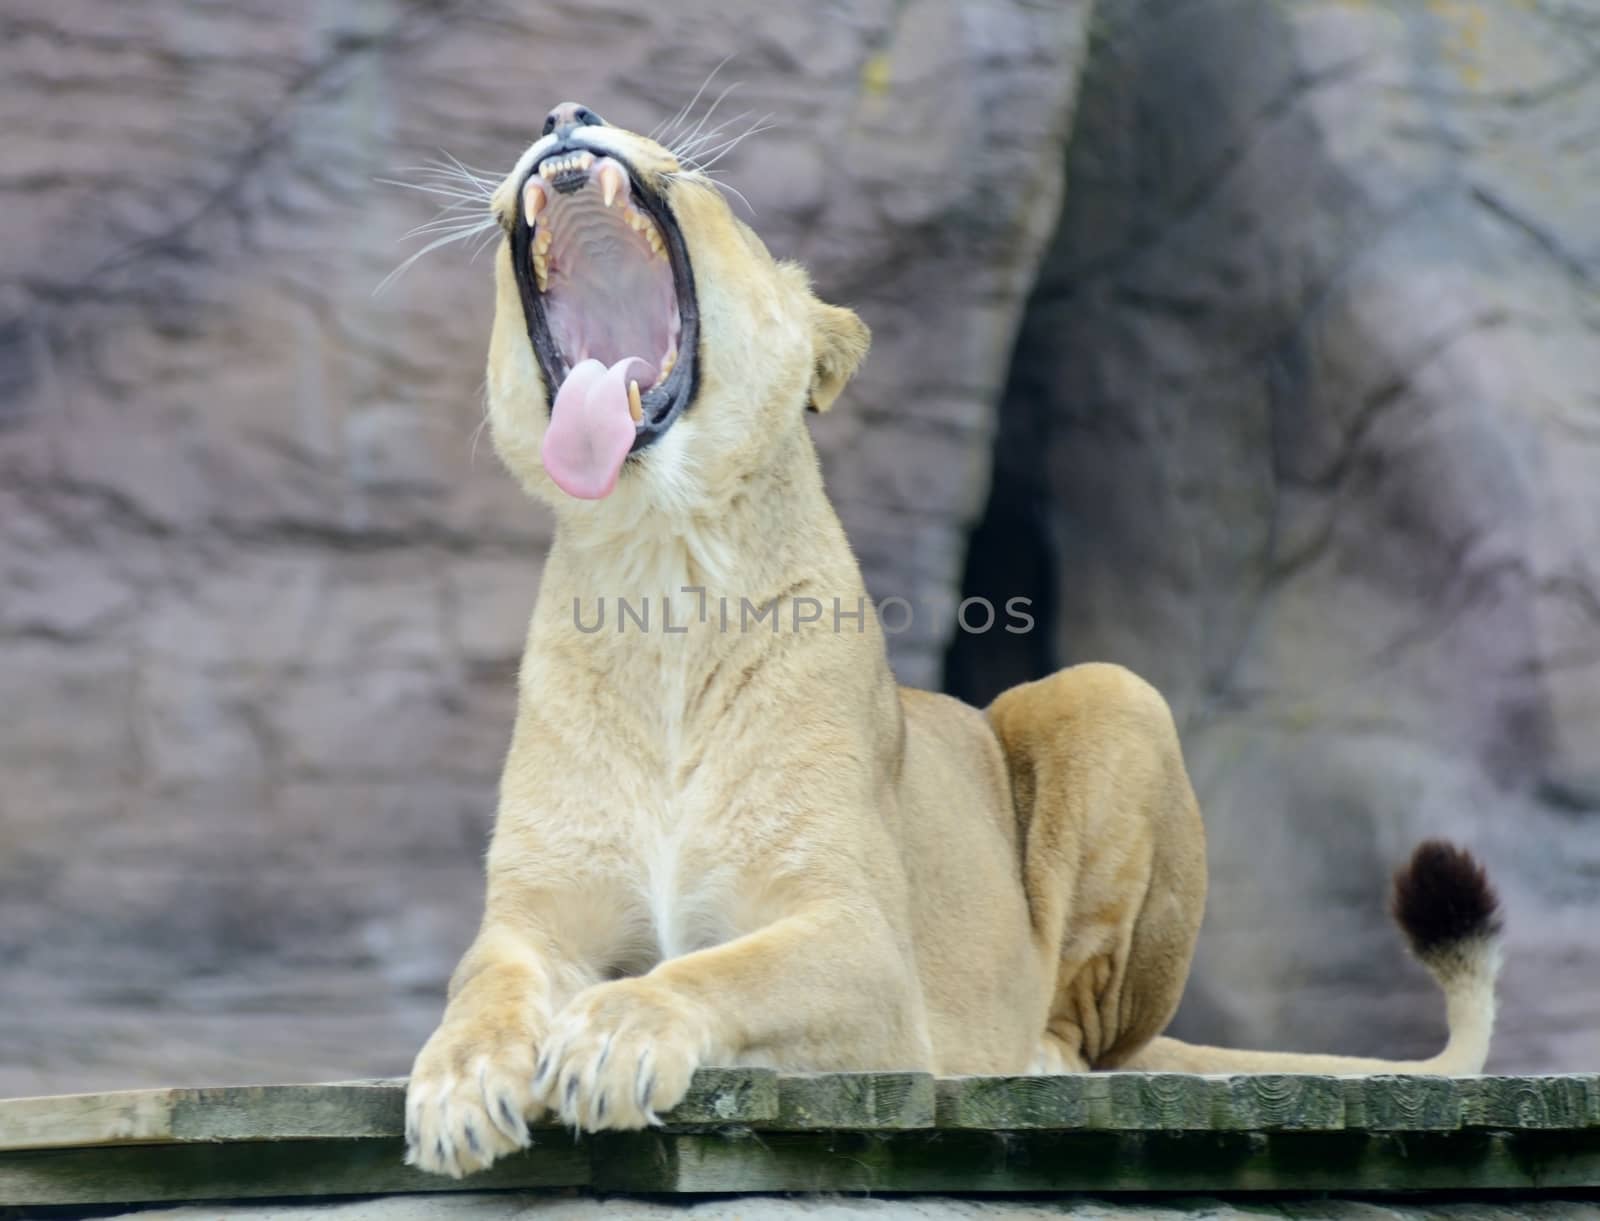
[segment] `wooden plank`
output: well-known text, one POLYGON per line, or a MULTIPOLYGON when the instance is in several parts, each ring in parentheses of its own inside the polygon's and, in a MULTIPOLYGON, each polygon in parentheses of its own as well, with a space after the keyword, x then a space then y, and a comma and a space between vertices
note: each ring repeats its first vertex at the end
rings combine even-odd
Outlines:
POLYGON ((779 1081, 779 1108, 775 1129, 898 1130, 933 1127, 935 1116, 934 1077, 924 1073, 879 1073, 875 1074, 828 1074, 783 1076, 779 1081))
POLYGON ((193 1141, 241 1141, 310 1138, 353 1138, 400 1135, 403 1131, 404 1081, 132 1091, 103 1094, 0 1100, 0 1150, 14 1150, 193 1141))
POLYGON ((1106 1076, 1079 1074, 1054 1076, 984 1077, 953 1077, 936 1081, 936 1120, 938 1127, 959 1130, 1013 1130, 1079 1128, 1088 1125, 1091 1097, 1105 1089, 1106 1076))
POLYGON ((1375 1075, 1342 1078, 1345 1093, 1346 1127, 1376 1131, 1412 1131, 1453 1130, 1461 1126, 1473 1087, 1472 1081, 1438 1076, 1375 1075))
POLYGON ((176 1141, 253 1141, 299 1139, 351 1139, 400 1136, 404 1131, 404 1088, 390 1085, 334 1085, 206 1088, 181 1092, 174 1102, 170 1139, 176 1141))
POLYGON ((533 1147, 461 1181, 422 1173, 403 1164, 403 1141, 392 1139, 175 1144, 0 1153, 0 1205, 18 1206, 131 1204, 175 1201, 358 1195, 383 1193, 585 1186, 590 1180, 589 1151, 564 1131, 537 1132, 533 1147))
MULTIPOLYGON (((1100 1074, 1046 1077, 932 1079, 916 1073, 778 1077, 771 1069, 702 1069, 682 1106, 662 1117, 668 1129, 744 1125, 775 1130, 830 1128, 866 1131, 908 1130, 934 1123, 954 1130, 1267 1131, 1366 1129, 1377 1131, 1448 1131, 1459 1126, 1500 1130, 1593 1130, 1600 1127, 1600 1078, 1595 1075, 1505 1078, 1250 1076, 1205 1078, 1173 1074, 1100 1074)), ((125 1144, 326 1139, 350 1140, 396 1136, 402 1131, 404 1081, 162 1090, 0 1101, 0 1151, 125 1144)))
POLYGON ((0 1150, 20 1150, 170 1140, 174 1100, 183 1091, 155 1090, 93 1095, 78 1095, 0 1100, 0 1150))
POLYGON ((1213 1098, 1217 1087, 1215 1080, 1198 1075, 1178 1074, 1111 1073, 1104 1076, 1106 1091, 1104 1106, 1091 1106, 1090 1125, 1109 1130, 1132 1131, 1182 1131, 1207 1130, 1212 1127, 1213 1098))
POLYGON ((716 1193, 743 1192, 959 1192, 965 1194, 1056 1192, 1231 1192, 1556 1191, 1600 1187, 1600 1131, 1459 1131, 1368 1134, 1345 1131, 1264 1133, 920 1130, 889 1132, 765 1131, 740 1127, 715 1131, 612 1133, 576 1141, 564 1131, 539 1132, 534 1148, 460 1181, 424 1175, 403 1166, 399 1140, 292 1141, 107 1147, 0 1154, 0 1206, 129 1204, 197 1200, 575 1187, 603 1192, 716 1193))
POLYGON ((1466 1109, 1465 1122, 1471 1126, 1511 1129, 1565 1129, 1590 1127, 1600 1122, 1594 1111, 1592 1089, 1595 1081, 1592 1076, 1565 1075, 1536 1077, 1482 1077, 1472 1082, 1472 1092, 1466 1109))
POLYGON ((1211 1128, 1216 1131, 1325 1131, 1342 1129, 1345 1125, 1344 1087, 1339 1078, 1306 1074, 1259 1074, 1217 1078, 1213 1086, 1211 1128))
POLYGON ((671 1126, 728 1125, 764 1125, 777 1119, 779 1111, 778 1073, 762 1068, 715 1068, 700 1070, 695 1074, 688 1094, 680 1104, 662 1116, 663 1123, 671 1126))
MULTIPOLYGON (((135 1091, 106 1094, 0 1100, 0 1151, 127 1144, 391 1137, 403 1135, 405 1080, 396 1081, 135 1091)), ((686 1099, 662 1120, 675 1125, 771 1122, 777 1118, 777 1074, 767 1069, 710 1069, 697 1074, 686 1099)), ((561 1126, 552 1120, 534 1126, 558 1131, 561 1126)))
POLYGON ((1600 1143, 1587 1133, 1532 1131, 1513 1133, 1474 1131, 1366 1134, 1345 1131, 1257 1133, 934 1130, 889 1133, 797 1131, 777 1132, 619 1134, 596 1144, 593 1189, 621 1193, 700 1194, 794 1192, 1017 1194, 1073 1192, 1104 1194, 1216 1193, 1547 1192, 1590 1189, 1600 1184, 1600 1143))

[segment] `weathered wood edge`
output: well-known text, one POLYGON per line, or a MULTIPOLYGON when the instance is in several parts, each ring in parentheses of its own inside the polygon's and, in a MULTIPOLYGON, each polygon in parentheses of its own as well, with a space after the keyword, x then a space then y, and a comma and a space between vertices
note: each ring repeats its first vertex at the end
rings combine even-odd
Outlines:
MULTIPOLYGON (((1600 1075, 1450 1078, 1411 1076, 1324 1077, 1308 1075, 1204 1076, 1116 1073, 1044 1077, 964 1077, 937 1079, 917 1073, 782 1075, 766 1068, 701 1070, 685 1102, 662 1118, 667 1131, 743 1126, 762 1131, 911 1131, 936 1127, 955 1131, 1254 1132, 1322 1131, 1445 1132, 1460 1128, 1555 1131, 1600 1128, 1600 1075)), ((112 1145, 367 1139, 399 1136, 403 1130, 404 1079, 363 1082, 161 1090, 0 1100, 0 1152, 112 1145)))
POLYGON ((403 1165, 399 1138, 99 1147, 0 1154, 0 1206, 90 1205, 563 1188, 607 1194, 714 1194, 780 1192, 957 1192, 967 1195, 1042 1193, 1280 1193, 1501 1192, 1548 1194, 1600 1188, 1600 1131, 1549 1130, 1376 1133, 1351 1131, 1211 1132, 1045 1130, 1009 1132, 929 1129, 885 1132, 771 1131, 734 1127, 717 1130, 608 1133, 576 1140, 561 1130, 537 1133, 533 1147, 462 1181, 424 1175, 403 1165))
POLYGON ((1082 1192, 1099 1194, 1328 1193, 1467 1192, 1550 1193, 1600 1188, 1600 1133, 1550 1130, 1377 1133, 1352 1131, 1206 1132, 1055 1130, 993 1131, 935 1129, 892 1133, 828 1132, 629 1133, 596 1140, 593 1189, 609 1192, 703 1194, 766 1192, 960 1193, 966 1195, 1082 1192))

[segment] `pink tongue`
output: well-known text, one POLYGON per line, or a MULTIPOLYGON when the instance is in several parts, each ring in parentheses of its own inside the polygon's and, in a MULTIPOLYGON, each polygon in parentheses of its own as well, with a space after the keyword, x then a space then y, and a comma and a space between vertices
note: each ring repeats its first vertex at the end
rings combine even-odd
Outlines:
POLYGON ((627 387, 631 366, 640 366, 631 376, 641 378, 649 365, 636 357, 622 359, 608 368, 596 359, 586 359, 571 370, 557 392, 542 449, 544 467, 554 482, 569 495, 585 499, 600 499, 610 494, 636 437, 636 427, 629 410, 627 387))

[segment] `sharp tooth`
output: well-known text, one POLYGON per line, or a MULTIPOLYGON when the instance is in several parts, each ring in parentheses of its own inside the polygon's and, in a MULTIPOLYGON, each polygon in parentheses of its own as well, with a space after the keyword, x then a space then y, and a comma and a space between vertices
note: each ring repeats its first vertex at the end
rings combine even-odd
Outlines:
POLYGON ((547 225, 537 230, 534 237, 534 251, 541 256, 547 254, 553 242, 553 234, 547 225))
POLYGON ((652 225, 644 230, 646 238, 654 253, 658 256, 665 258, 665 250, 659 233, 655 227, 652 225))
POLYGON ((642 407, 640 391, 636 380, 629 380, 628 393, 630 415, 636 424, 642 422, 642 407))
POLYGON ((548 284, 548 262, 544 255, 535 253, 532 260, 537 286, 541 292, 546 291, 548 284))
POLYGON ((666 356, 660 367, 657 378, 652 388, 658 387, 666 381, 676 363, 677 357, 677 349, 675 344, 666 356))
POLYGON ((530 179, 524 188, 523 203, 526 222, 531 227, 536 225, 538 216, 546 205, 548 196, 543 184, 537 179, 530 179))
POLYGON ((604 204, 608 208, 612 206, 624 185, 624 176, 622 170, 614 163, 608 163, 601 168, 598 176, 604 204))

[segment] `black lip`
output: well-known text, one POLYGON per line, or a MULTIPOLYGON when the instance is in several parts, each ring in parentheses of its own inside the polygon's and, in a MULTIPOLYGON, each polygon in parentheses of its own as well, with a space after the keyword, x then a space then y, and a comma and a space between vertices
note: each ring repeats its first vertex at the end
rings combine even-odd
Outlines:
MULTIPOLYGON (((658 440, 693 403, 699 384, 698 319, 693 272, 681 232, 664 201, 641 181, 626 157, 578 143, 564 142, 539 160, 578 151, 614 158, 629 174, 634 202, 651 216, 664 238, 679 308, 678 361, 664 383, 643 394, 644 417, 629 454, 636 454, 658 440)), ((511 238, 513 269, 519 287, 529 339, 541 367, 547 389, 547 411, 551 408, 555 393, 569 369, 548 328, 541 296, 532 275, 531 246, 533 232, 519 208, 511 238)), ((537 162, 518 186, 518 200, 528 179, 539 170, 537 162)))

